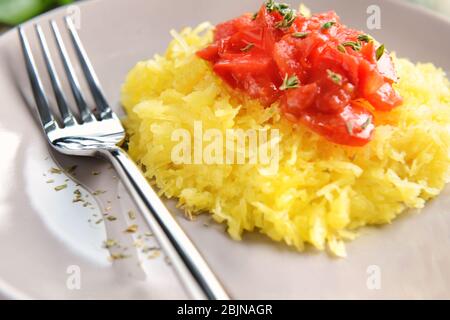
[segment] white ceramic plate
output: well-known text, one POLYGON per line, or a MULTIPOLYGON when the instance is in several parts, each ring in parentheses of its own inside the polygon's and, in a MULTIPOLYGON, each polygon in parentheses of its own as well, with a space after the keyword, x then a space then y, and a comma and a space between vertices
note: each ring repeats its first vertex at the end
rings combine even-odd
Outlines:
MULTIPOLYGON (((131 221, 127 212, 133 208, 126 193, 107 164, 97 160, 68 158, 50 153, 31 110, 34 105, 22 60, 17 34, 14 29, 0 38, 0 84, 1 92, 0 125, 1 150, 0 165, 0 295, 8 298, 79 299, 83 298, 142 299, 186 297, 164 257, 148 258, 151 253, 136 249, 132 242, 147 231, 141 220, 131 221), (114 250, 132 256, 112 263, 108 260, 109 252, 101 247, 106 238, 116 239, 123 248, 114 250), (77 163, 76 180, 63 174, 49 173, 51 167, 68 167, 77 163), (84 208, 81 202, 72 203, 75 188, 87 195, 92 204, 84 208), (139 233, 132 235, 122 233, 132 223, 139 224, 139 233), (116 221, 98 221, 105 210, 117 217, 116 221), (65 183, 68 188, 58 192, 54 188, 65 183), (95 190, 106 190, 102 195, 93 196, 95 190), (94 176, 93 171, 102 172, 94 176)), ((180 222, 209 262, 234 298, 450 298, 450 192, 448 188, 440 197, 427 205, 420 215, 414 213, 405 215, 390 226, 364 229, 360 238, 348 245, 348 258, 339 260, 320 253, 301 254, 256 235, 248 235, 243 242, 233 242, 223 231, 223 227, 216 225, 204 226, 204 217, 191 223, 175 210, 180 222), (378 274, 380 287, 376 290, 378 274)), ((120 112, 119 97, 121 84, 128 70, 137 62, 164 50, 170 39, 169 30, 195 25, 207 19, 214 23, 231 18, 243 12, 256 10, 262 1, 156 0, 106 0, 84 2, 69 10, 80 22, 80 34, 102 82, 109 101, 120 112)), ((417 61, 430 61, 450 71, 450 43, 444 39, 450 32, 450 23, 444 18, 394 1, 382 0, 343 0, 339 1, 303 0, 314 11, 335 9, 349 26, 365 29, 368 5, 377 4, 381 9, 382 28, 371 32, 399 54, 417 61)), ((47 20, 54 17, 62 27, 61 18, 69 9, 63 8, 34 20, 41 22, 50 38, 47 20)), ((31 23, 25 26, 34 50, 38 49, 31 23)), ((155 246, 154 239, 148 238, 146 246, 155 246)))

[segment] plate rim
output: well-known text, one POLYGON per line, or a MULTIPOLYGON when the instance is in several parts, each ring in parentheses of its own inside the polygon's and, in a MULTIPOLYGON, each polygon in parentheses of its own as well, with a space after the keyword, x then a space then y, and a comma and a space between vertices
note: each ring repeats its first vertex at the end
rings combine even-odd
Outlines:
MULTIPOLYGON (((81 0, 75 3, 65 5, 51 10, 35 17, 14 27, 0 35, 0 45, 4 44, 8 40, 12 33, 17 32, 18 27, 29 27, 35 23, 58 14, 64 11, 69 7, 74 5, 86 8, 89 6, 99 6, 103 5, 108 1, 102 0, 81 0)), ((446 24, 450 29, 450 18, 431 9, 423 6, 405 1, 395 0, 374 0, 380 3, 389 3, 395 6, 400 10, 404 9, 414 11, 425 16, 429 19, 434 19, 446 24)), ((21 292, 20 288, 11 287, 6 281, 0 281, 0 299, 8 299, 13 300, 22 299, 26 300, 35 299, 21 292)))

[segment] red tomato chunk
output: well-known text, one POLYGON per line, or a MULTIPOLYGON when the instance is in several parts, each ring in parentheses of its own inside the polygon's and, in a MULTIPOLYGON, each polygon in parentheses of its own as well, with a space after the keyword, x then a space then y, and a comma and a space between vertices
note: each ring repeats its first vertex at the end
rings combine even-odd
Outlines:
POLYGON ((196 53, 199 57, 212 63, 214 72, 235 90, 239 90, 252 98, 259 99, 266 107, 279 99, 282 110, 288 119, 301 123, 334 143, 352 146, 363 146, 371 140, 375 128, 372 110, 389 111, 402 104, 402 99, 394 89, 393 84, 397 78, 392 60, 385 50, 383 45, 377 45, 371 37, 343 25, 334 11, 318 14, 308 18, 298 14, 287 5, 268 0, 255 15, 247 14, 216 26, 213 44, 196 53))

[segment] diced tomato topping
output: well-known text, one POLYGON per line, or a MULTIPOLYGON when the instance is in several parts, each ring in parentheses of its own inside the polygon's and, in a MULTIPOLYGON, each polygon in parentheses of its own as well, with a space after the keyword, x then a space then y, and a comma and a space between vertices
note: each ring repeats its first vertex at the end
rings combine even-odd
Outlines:
POLYGON ((328 114, 318 113, 313 111, 305 112, 300 116, 300 122, 304 124, 316 132, 333 142, 339 144, 353 146, 363 146, 372 138, 374 127, 373 120, 373 116, 370 111, 355 104, 349 104, 338 113, 332 114, 328 114))
POLYGON ((389 83, 385 83, 373 94, 367 97, 368 102, 375 106, 377 106, 377 110, 384 111, 390 111, 394 108, 400 106, 402 103, 402 99, 400 96, 393 88, 389 83))
POLYGON ((208 61, 215 62, 219 60, 220 58, 218 48, 219 50, 219 48, 218 44, 215 43, 197 52, 197 55, 201 58, 208 61))
POLYGON ((295 89, 288 90, 282 99, 282 105, 284 109, 285 113, 300 117, 304 111, 310 109, 315 101, 318 94, 319 94, 318 89, 319 89, 316 83, 312 83, 295 89))
POLYGON ((269 105, 278 100, 287 118, 301 123, 334 143, 352 146, 363 146, 371 140, 375 128, 373 115, 370 110, 389 111, 402 104, 402 99, 392 86, 398 79, 391 57, 370 37, 359 31, 347 27, 341 23, 338 15, 332 11, 314 15, 308 18, 296 13, 286 5, 267 1, 255 15, 247 14, 216 26, 214 43, 196 53, 199 57, 212 63, 214 72, 233 88, 253 98, 258 99, 265 105, 269 105))

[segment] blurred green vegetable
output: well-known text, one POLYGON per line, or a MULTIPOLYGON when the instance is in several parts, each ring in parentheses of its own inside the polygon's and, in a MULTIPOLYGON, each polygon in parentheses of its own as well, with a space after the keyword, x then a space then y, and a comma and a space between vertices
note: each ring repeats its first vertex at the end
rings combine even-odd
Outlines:
POLYGON ((66 4, 74 2, 72 0, 0 0, 0 23, 11 25, 19 24, 31 18, 57 6, 66 4))

